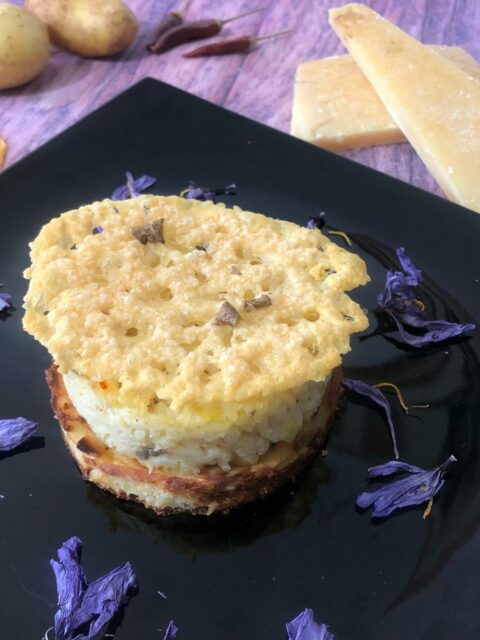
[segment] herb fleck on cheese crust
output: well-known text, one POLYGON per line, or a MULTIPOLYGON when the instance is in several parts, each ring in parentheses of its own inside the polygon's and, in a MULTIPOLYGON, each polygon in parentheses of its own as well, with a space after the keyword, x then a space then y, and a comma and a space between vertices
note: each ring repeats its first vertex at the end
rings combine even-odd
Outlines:
POLYGON ((101 201, 67 213, 48 222, 31 245, 31 266, 24 274, 31 281, 25 300, 24 328, 47 347, 62 373, 73 371, 103 385, 114 401, 144 411, 161 401, 177 412, 183 407, 245 401, 260 397, 267 398, 310 381, 323 381, 349 350, 349 335, 367 328, 367 319, 360 307, 343 292, 369 281, 362 259, 334 244, 320 232, 220 204, 160 196, 144 196, 123 202, 101 201), (131 231, 136 228, 162 218, 164 242, 142 244, 131 231), (214 323, 219 307, 227 301, 241 316, 234 326, 214 323), (244 302, 256 299, 266 293, 272 304, 252 310, 244 309, 244 302), (102 227, 102 233, 92 234, 93 227, 102 227))

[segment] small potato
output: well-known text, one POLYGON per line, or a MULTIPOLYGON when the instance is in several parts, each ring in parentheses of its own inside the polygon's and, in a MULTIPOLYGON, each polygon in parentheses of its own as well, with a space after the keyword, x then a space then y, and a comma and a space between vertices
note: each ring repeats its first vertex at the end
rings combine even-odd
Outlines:
POLYGON ((85 57, 98 57, 114 55, 123 51, 134 41, 138 31, 138 23, 136 17, 121 0, 25 0, 25 7, 34 12, 47 25, 52 41, 59 46, 72 53, 85 57))
POLYGON ((33 13, 21 7, 6 3, 0 3, 0 89, 12 88, 28 82, 39 75, 48 63, 49 53, 49 39, 46 27, 33 13))

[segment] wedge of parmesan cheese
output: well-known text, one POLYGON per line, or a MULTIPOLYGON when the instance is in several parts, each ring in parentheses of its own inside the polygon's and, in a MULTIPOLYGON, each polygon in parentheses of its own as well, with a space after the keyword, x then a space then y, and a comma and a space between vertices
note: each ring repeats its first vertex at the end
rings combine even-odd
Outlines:
POLYGON ((3 168, 7 151, 7 144, 5 140, 0 136, 0 170, 3 168))
POLYGON ((425 163, 448 197, 453 201, 480 212, 480 81, 459 68, 437 52, 423 45, 364 5, 352 3, 329 12, 331 25, 374 88, 394 120, 425 163))
MULTIPOLYGON (((405 136, 390 115, 370 83, 350 55, 341 55, 303 63, 298 66, 295 80, 291 127, 292 135, 325 148, 337 151, 406 142, 405 136)), ((480 65, 460 47, 430 46, 469 74, 480 79, 480 65)))

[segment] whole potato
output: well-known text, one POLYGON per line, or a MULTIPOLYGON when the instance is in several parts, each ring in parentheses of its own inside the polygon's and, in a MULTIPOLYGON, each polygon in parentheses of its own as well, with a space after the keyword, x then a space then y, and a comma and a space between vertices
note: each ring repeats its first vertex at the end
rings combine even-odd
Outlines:
POLYGON ((0 89, 12 88, 23 84, 38 76, 43 70, 47 64, 49 56, 49 39, 46 27, 34 14, 21 7, 6 3, 0 3, 0 89))
POLYGON ((138 29, 138 23, 135 16, 121 0, 25 0, 25 7, 34 12, 47 25, 52 41, 59 46, 72 53, 86 57, 97 57, 113 55, 124 51, 135 39, 138 29))

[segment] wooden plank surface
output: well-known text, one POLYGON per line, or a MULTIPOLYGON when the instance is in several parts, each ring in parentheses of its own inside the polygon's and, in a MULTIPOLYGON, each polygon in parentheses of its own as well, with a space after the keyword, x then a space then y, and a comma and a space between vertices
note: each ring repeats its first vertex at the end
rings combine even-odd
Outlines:
MULTIPOLYGON (((6 167, 12 164, 125 89, 146 76, 157 78, 234 111, 284 131, 288 131, 291 111, 293 82, 296 66, 303 61, 344 52, 343 47, 328 25, 327 9, 344 3, 338 0, 228 0, 221 2, 210 0, 193 0, 188 13, 188 19, 211 17, 226 18, 260 6, 265 7, 265 11, 228 25, 224 30, 224 36, 243 35, 263 35, 287 29, 295 29, 291 36, 266 43, 250 54, 191 60, 184 59, 181 54, 193 47, 189 44, 160 56, 147 54, 145 47, 162 16, 168 11, 181 8, 182 1, 160 0, 128 0, 128 4, 138 17, 140 24, 139 36, 135 44, 117 59, 82 59, 53 48, 49 66, 39 78, 21 88, 0 92, 0 133, 9 143, 6 167)), ((476 0, 371 0, 364 2, 425 43, 460 45, 476 58, 480 60, 480 2, 476 0)), ((433 180, 408 144, 348 152, 348 157, 423 188, 440 193, 433 180)), ((14 0, 14 4, 22 4, 22 0, 14 0)))

